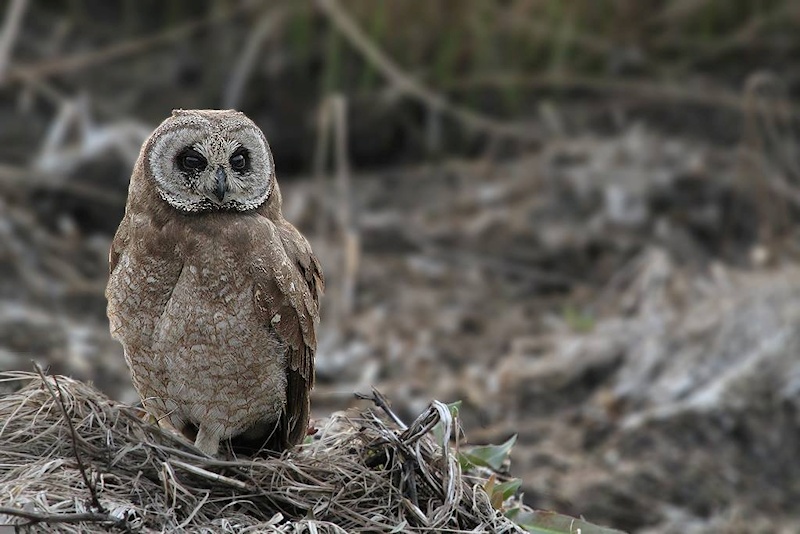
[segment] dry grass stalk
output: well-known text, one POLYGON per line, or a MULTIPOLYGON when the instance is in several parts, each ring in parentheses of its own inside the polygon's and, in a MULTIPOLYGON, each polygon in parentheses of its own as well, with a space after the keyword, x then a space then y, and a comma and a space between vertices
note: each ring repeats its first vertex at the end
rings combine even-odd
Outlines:
POLYGON ((541 141, 540 132, 532 125, 505 122, 492 118, 455 104, 450 101, 441 94, 430 89, 403 70, 371 40, 342 6, 336 0, 317 0, 316 4, 329 19, 333 25, 364 59, 392 84, 392 89, 403 95, 421 102, 431 109, 453 118, 465 127, 474 131, 487 133, 494 136, 518 139, 535 144, 541 141))
POLYGON ((157 33, 134 39, 113 44, 107 47, 52 59, 46 59, 37 63, 20 65, 9 68, 5 75, 4 82, 21 82, 30 83, 41 79, 63 74, 73 74, 84 69, 119 60, 142 53, 156 47, 183 39, 199 30, 222 22, 240 13, 245 13, 252 10, 251 3, 243 3, 238 7, 172 27, 157 33))
POLYGON ((20 27, 28 4, 27 0, 13 0, 8 4, 5 17, 0 34, 0 85, 3 84, 5 76, 10 60, 11 53, 18 36, 20 27))
POLYGON ((482 480, 463 475, 453 451, 434 442, 429 430, 442 423, 446 436, 454 423, 447 407, 436 401, 405 430, 368 410, 354 415, 336 414, 330 418, 312 442, 276 458, 219 460, 203 456, 190 443, 142 419, 138 410, 109 400, 89 385, 64 377, 47 377, 21 372, 0 373, 0 387, 23 385, 20 390, 0 397, 0 491, 5 505, 0 510, 0 525, 31 525, 62 532, 153 531, 244 532, 378 532, 382 531, 521 532, 520 528, 493 508, 481 486, 482 480))

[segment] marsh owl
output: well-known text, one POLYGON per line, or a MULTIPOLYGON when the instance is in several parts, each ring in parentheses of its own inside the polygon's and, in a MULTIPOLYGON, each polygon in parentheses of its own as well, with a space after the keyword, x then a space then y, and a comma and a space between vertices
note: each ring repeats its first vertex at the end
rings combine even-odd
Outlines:
POLYGON ((122 343, 134 385, 148 411, 192 439, 205 454, 216 455, 222 442, 232 438, 253 449, 283 450, 301 441, 308 431, 310 390, 313 385, 319 298, 324 283, 320 266, 306 239, 281 214, 281 199, 270 150, 262 131, 244 114, 230 110, 176 110, 146 139, 132 173, 125 212, 110 249, 110 276, 106 291, 111 334, 122 343))

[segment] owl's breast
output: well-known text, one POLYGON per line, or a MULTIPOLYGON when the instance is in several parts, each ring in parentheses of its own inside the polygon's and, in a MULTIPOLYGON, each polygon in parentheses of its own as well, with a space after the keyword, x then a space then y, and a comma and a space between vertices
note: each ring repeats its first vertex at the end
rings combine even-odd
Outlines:
POLYGON ((152 342, 152 334, 180 276, 182 265, 176 261, 163 261, 165 259, 138 253, 134 250, 128 250, 121 254, 117 264, 110 276, 106 291, 108 302, 108 314, 112 336, 120 340, 127 351, 149 347, 152 342))
POLYGON ((234 251, 226 244, 210 241, 196 248, 193 258, 187 258, 173 292, 155 328, 152 350, 163 362, 166 372, 165 394, 175 405, 176 415, 192 422, 216 420, 225 435, 235 434, 257 420, 268 419, 272 413, 276 419, 286 403, 286 348, 261 320, 253 305, 253 287, 249 266, 241 261, 241 251, 234 251))

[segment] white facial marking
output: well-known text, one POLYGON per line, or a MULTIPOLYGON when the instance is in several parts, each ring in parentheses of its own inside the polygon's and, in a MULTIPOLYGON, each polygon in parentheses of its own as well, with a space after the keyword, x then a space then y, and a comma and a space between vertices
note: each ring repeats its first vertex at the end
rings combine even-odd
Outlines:
POLYGON ((274 180, 271 156, 262 134, 254 124, 240 115, 222 116, 217 120, 198 114, 181 114, 165 121, 162 131, 157 130, 155 139, 150 148, 148 162, 160 196, 173 207, 185 212, 246 211, 258 208, 269 198, 274 180), (179 167, 177 155, 188 147, 194 149, 206 159, 206 167, 191 172, 179 167), (248 165, 245 171, 235 171, 230 164, 230 159, 234 152, 241 148, 247 149, 248 165), (218 180, 216 174, 220 168, 225 171, 227 186, 222 203, 215 194, 218 180))

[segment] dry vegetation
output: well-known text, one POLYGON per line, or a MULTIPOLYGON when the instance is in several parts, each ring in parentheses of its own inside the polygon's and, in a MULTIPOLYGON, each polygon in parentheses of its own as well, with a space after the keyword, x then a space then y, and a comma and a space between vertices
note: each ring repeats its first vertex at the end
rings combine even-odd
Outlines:
MULTIPOLYGON (((800 220, 800 162, 796 133, 800 10, 792 0, 598 0, 593 2, 448 0, 433 2, 316 1, 312 2, 184 1, 169 2, 84 0, 65 4, 12 0, 6 3, 0 45, 0 369, 29 371, 33 358, 52 372, 91 382, 115 400, 135 403, 120 348, 108 337, 103 294, 109 238, 121 218, 130 166, 145 135, 174 107, 236 107, 262 126, 274 150, 288 218, 300 226, 320 253, 331 289, 325 299, 314 406, 321 432, 297 453, 259 463, 211 461, 84 383, 11 372, 0 385, 0 506, 19 506, 25 514, 0 520, 48 522, 40 514, 91 513, 96 528, 218 530, 260 525, 278 532, 370 529, 368 524, 411 529, 516 529, 498 510, 526 520, 531 508, 550 509, 631 531, 657 533, 794 532, 798 519, 797 415, 800 411, 798 227, 800 220), (471 443, 504 443, 517 434, 508 470, 451 465, 468 449, 441 447, 440 434, 416 431, 449 416, 434 399, 462 402, 458 417, 471 443), (410 430, 353 398, 373 385, 385 393, 410 430)), ((59 523, 51 528, 85 531, 89 523, 59 523)))
MULTIPOLYGON (((435 402, 408 427, 400 421, 377 392, 372 395, 376 405, 386 413, 382 417, 372 411, 333 415, 312 439, 292 452, 268 459, 214 459, 204 455, 183 439, 145 420, 141 411, 111 401, 88 385, 62 376, 46 376, 15 372, 0 375, 0 382, 7 387, 24 386, 0 399, 2 449, 0 453, 0 493, 8 498, 0 508, 0 524, 51 529, 61 532, 330 532, 524 532, 523 528, 502 513, 511 510, 533 528, 537 516, 508 492, 474 471, 462 474, 461 463, 445 437, 460 432, 448 406, 435 402)), ((612 532, 590 527, 587 532, 612 532)))

